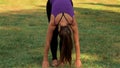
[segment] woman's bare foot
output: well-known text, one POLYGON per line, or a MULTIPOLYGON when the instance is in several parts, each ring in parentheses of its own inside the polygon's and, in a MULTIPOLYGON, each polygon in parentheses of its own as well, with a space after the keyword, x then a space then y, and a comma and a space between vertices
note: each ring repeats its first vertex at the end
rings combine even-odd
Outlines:
POLYGON ((58 65, 58 61, 59 60, 55 59, 53 61, 52 59, 52 64, 50 64, 54 67, 56 67, 58 65))
POLYGON ((63 67, 64 65, 64 63, 59 61, 58 64, 58 66, 63 67))
POLYGON ((64 63, 63 62, 58 65, 63 67, 64 65, 64 63))

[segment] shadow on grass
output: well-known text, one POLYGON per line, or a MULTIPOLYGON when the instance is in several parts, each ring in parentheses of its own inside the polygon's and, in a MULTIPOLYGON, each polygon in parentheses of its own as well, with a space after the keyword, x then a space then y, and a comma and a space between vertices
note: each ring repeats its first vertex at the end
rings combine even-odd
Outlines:
MULTIPOLYGON (((120 45, 120 37, 119 33, 120 35, 119 29, 120 31, 120 21, 119 23, 120 19, 119 20, 120 16, 120 13, 110 11, 96 10, 89 9, 83 8, 76 8, 78 7, 75 8, 76 12, 76 16, 78 24, 80 34, 81 50, 81 55, 84 54, 93 55, 90 57, 88 57, 90 59, 91 59, 97 56, 97 61, 96 59, 92 60, 85 60, 85 58, 82 58, 83 64, 84 66, 88 65, 88 66, 100 68, 102 67, 102 68, 106 67, 104 68, 116 68, 120 66, 120 62, 119 62, 118 58, 120 58, 120 54, 119 49, 120 51, 120 46, 117 45, 120 45), (92 63, 92 66, 91 65, 92 63)), ((88 56, 86 55, 86 57, 88 56)))
MULTIPOLYGON (((0 66, 1 68, 10 67, 26 67, 24 68, 33 67, 41 67, 42 60, 43 54, 43 48, 47 27, 47 19, 45 10, 41 9, 33 9, 29 10, 13 11, 2 13, 0 13, 0 66), (16 30, 16 28, 19 28, 19 30, 16 30)), ((97 56, 99 60, 84 60, 87 58, 82 58, 83 64, 84 65, 88 66, 92 64, 94 66, 90 66, 96 68, 98 64, 99 67, 97 68, 100 68, 100 66, 107 68, 109 68, 111 65, 113 68, 115 67, 119 67, 119 63, 117 59, 119 58, 120 54, 119 50, 119 46, 113 48, 114 44, 120 42, 120 31, 119 33, 120 28, 119 25, 120 25, 119 21, 120 23, 119 17, 120 19, 120 13, 117 13, 108 11, 94 10, 90 9, 78 8, 75 7, 76 15, 77 18, 80 35, 81 49, 81 54, 89 54, 93 55, 93 57, 97 56)), ((43 8, 45 7, 43 6, 42 6, 43 8)), ((115 44, 118 45, 120 44, 115 44)))
POLYGON ((24 68, 33 67, 40 67, 41 65, 43 54, 43 50, 44 42, 48 23, 47 25, 47 21, 46 14, 45 10, 41 9, 28 9, 30 10, 13 11, 9 11, 1 13, 0 14, 0 68, 18 67, 22 67, 20 68, 26 67, 24 68))

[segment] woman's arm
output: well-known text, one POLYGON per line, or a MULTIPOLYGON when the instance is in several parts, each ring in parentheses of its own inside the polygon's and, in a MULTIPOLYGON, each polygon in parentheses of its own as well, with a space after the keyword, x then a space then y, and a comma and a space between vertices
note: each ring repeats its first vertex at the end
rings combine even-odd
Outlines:
POLYGON ((56 26, 52 25, 51 21, 50 24, 48 26, 47 34, 46 38, 46 42, 44 54, 44 60, 47 60, 48 52, 51 40, 53 33, 53 32, 55 28, 55 27, 56 26))
POLYGON ((77 23, 75 19, 75 17, 72 24, 72 26, 73 34, 75 46, 76 52, 76 60, 80 59, 80 49, 79 36, 77 23))
POLYGON ((80 53, 80 49, 79 36, 78 27, 77 23, 75 19, 75 18, 74 16, 73 21, 72 27, 74 40, 76 53, 76 59, 75 64, 78 68, 79 67, 81 66, 80 53))
POLYGON ((44 51, 44 55, 43 59, 42 68, 46 68, 46 65, 48 67, 49 66, 48 57, 48 53, 50 45, 51 40, 53 33, 53 32, 56 27, 54 24, 54 19, 55 18, 51 17, 51 20, 48 26, 48 28, 46 38, 46 42, 44 51))

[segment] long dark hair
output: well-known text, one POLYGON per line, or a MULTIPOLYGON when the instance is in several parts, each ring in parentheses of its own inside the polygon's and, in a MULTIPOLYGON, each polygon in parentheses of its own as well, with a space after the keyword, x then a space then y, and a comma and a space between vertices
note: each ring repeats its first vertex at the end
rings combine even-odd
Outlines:
POLYGON ((60 50, 60 62, 64 63, 68 63, 67 62, 71 65, 72 55, 71 56, 72 52, 73 45, 72 38, 72 33, 69 26, 61 26, 60 29, 59 33, 60 39, 60 47, 61 45, 60 50))

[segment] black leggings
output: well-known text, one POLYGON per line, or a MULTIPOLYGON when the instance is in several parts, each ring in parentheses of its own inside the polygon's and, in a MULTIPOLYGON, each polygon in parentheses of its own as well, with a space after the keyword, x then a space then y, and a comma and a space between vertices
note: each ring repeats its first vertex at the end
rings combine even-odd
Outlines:
MULTIPOLYGON (((57 55, 58 41, 58 25, 53 32, 52 41, 51 39, 50 47, 52 55, 52 60, 57 59, 57 55)), ((46 9, 48 20, 50 23, 50 18, 51 14, 52 4, 50 4, 50 0, 48 0, 47 4, 46 9)), ((60 47, 59 47, 61 51, 61 46, 62 48, 61 43, 61 39, 60 42, 60 47)), ((73 6, 73 2, 71 1, 72 6, 73 6)))
MULTIPOLYGON (((58 42, 58 28, 57 26, 53 32, 52 41, 51 39, 50 47, 52 55, 52 60, 57 59, 57 54, 58 42)), ((48 20, 50 22, 51 11, 52 5, 51 5, 49 0, 48 0, 46 8, 48 20)))

